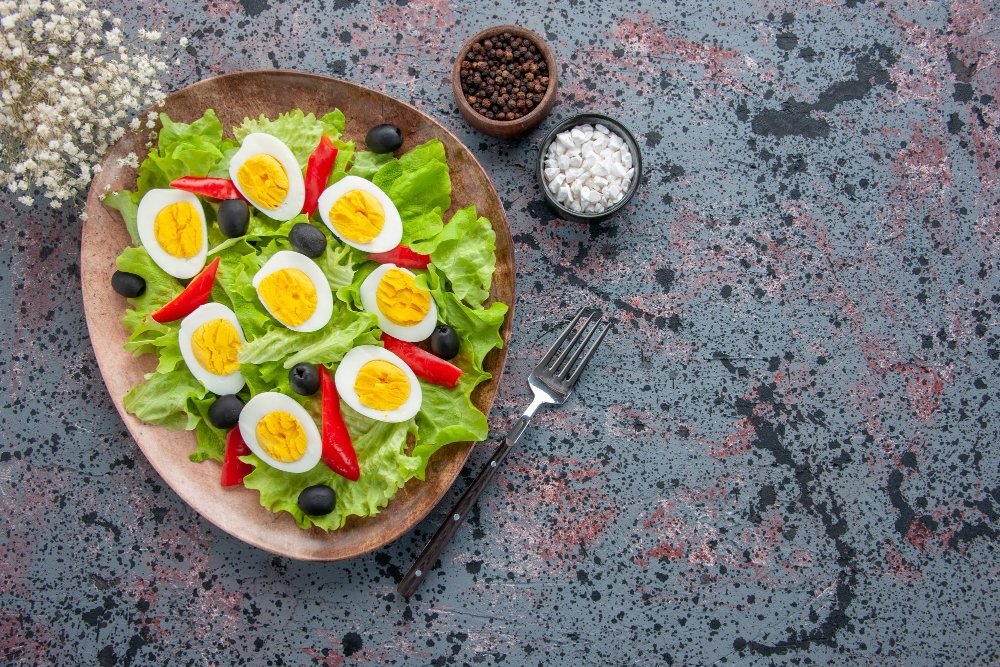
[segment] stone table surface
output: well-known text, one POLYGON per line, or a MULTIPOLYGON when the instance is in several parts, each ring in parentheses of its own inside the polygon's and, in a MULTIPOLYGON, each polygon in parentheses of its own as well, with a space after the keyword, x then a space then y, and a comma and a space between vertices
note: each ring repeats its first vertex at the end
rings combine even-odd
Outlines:
MULTIPOLYGON (((441 121, 469 146, 491 175, 506 205, 515 242, 519 295, 507 369, 490 421, 499 434, 529 399, 524 380, 553 324, 582 304, 604 305, 620 320, 573 401, 542 414, 418 595, 407 604, 394 587, 448 507, 440 507, 408 535, 368 556, 335 564, 302 563, 272 556, 233 539, 192 512, 154 473, 122 426, 100 378, 85 325, 79 280, 79 222, 76 215, 0 202, 0 374, 0 662, 7 664, 333 665, 998 664, 1000 449, 998 304, 1000 300, 1000 6, 986 0, 675 2, 365 0, 105 2, 128 30, 159 27, 170 43, 189 36, 163 80, 169 91, 224 71, 276 67, 338 75, 408 101, 441 121), (458 44, 485 25, 515 22, 543 34, 558 56, 562 86, 552 116, 520 140, 494 140, 474 132, 457 113, 447 78, 458 44), (638 137, 647 167, 640 192, 626 211, 605 225, 589 226, 556 220, 543 205, 531 169, 540 137, 562 117, 587 109, 619 117, 638 137)), ((470 479, 467 470, 444 501, 447 506, 470 479)), ((484 446, 469 461, 478 467, 489 455, 484 446)))

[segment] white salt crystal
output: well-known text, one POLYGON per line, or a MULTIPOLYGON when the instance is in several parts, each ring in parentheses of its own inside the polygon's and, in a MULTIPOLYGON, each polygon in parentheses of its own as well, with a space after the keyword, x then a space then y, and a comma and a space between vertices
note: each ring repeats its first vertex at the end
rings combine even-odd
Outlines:
POLYGON ((619 202, 627 191, 634 177, 633 156, 621 136, 599 123, 595 125, 584 124, 559 134, 549 148, 544 164, 543 174, 547 189, 554 194, 558 201, 575 213, 599 213, 619 202))

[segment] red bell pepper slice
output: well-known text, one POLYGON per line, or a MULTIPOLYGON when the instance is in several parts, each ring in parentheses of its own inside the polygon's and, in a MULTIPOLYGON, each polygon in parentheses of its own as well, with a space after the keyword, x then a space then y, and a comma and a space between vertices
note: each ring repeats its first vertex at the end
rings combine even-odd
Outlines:
POLYGON ((324 190, 335 162, 338 151, 328 136, 323 135, 318 145, 308 159, 305 177, 305 197, 302 212, 309 216, 316 210, 319 196, 324 190))
POLYGON ((333 380, 325 366, 318 363, 321 387, 322 441, 321 460, 333 471, 352 481, 357 481, 360 476, 360 469, 356 452, 341 414, 338 394, 333 380))
POLYGON ((238 190, 232 180, 225 178, 183 176, 171 182, 171 187, 214 199, 222 200, 244 198, 238 190))
POLYGON ((238 425, 228 432, 221 476, 221 485, 225 487, 238 485, 242 483, 245 476, 254 470, 253 466, 240 460, 240 456, 251 455, 251 451, 244 441, 238 425))
POLYGON ((460 368, 411 343, 397 339, 383 332, 381 339, 386 349, 400 357, 418 377, 428 382, 450 388, 455 388, 463 372, 460 368))
POLYGON ((208 302, 220 261, 218 257, 195 277, 179 295, 151 315, 152 319, 160 323, 171 322, 185 317, 202 305, 208 302))
POLYGON ((368 259, 383 264, 395 264, 396 266, 408 268, 426 269, 432 260, 429 255, 421 254, 414 251, 408 247, 400 245, 391 250, 379 253, 368 253, 368 259))

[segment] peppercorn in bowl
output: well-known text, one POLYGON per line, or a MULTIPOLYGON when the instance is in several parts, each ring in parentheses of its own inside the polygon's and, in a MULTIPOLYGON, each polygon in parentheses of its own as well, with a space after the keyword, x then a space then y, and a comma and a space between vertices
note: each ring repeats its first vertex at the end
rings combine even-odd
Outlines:
POLYGON ((556 90, 556 64, 552 52, 538 35, 524 28, 512 25, 501 25, 485 29, 472 37, 459 50, 452 74, 453 89, 460 113, 473 127, 488 135, 501 138, 509 138, 521 135, 538 125, 550 112, 555 100, 556 90))

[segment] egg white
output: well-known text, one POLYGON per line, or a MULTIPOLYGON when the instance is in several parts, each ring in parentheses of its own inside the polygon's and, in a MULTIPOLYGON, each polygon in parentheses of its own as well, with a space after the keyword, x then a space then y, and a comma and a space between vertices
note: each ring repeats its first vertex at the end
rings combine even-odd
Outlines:
POLYGON ((352 348, 343 358, 335 373, 334 381, 338 394, 353 409, 363 415, 382 422, 395 423, 407 421, 417 414, 421 406, 422 398, 422 389, 414 373, 400 357, 382 347, 365 345, 352 348), (355 380, 361 368, 367 363, 376 360, 384 360, 401 369, 407 378, 410 388, 410 394, 404 403, 396 409, 388 411, 377 410, 362 404, 354 386, 355 380))
POLYGON ((322 449, 320 432, 311 416, 300 404, 290 397, 276 392, 264 392, 255 396, 248 401, 240 414, 238 427, 245 442, 252 452, 270 466, 289 473, 303 473, 312 469, 320 461, 322 449), (259 421, 271 412, 279 410, 289 413, 299 421, 303 428, 307 441, 306 450, 298 460, 287 463, 275 460, 263 449, 257 439, 256 430, 259 421))
POLYGON ((153 189, 146 193, 140 201, 137 211, 137 228, 140 241, 156 265, 175 278, 182 279, 192 278, 204 267, 207 255, 208 244, 206 221, 202 205, 195 194, 175 189, 153 189), (160 246, 155 234, 155 220, 160 211, 173 203, 187 202, 193 205, 201 224, 202 236, 202 243, 197 253, 189 258, 179 258, 170 254, 160 246))
POLYGON ((234 394, 241 390, 246 382, 239 369, 227 375, 217 375, 200 365, 194 354, 191 338, 200 326, 217 319, 223 319, 231 323, 237 331, 241 342, 245 344, 246 340, 241 326, 234 312, 223 304, 213 302, 202 305, 181 321, 178 340, 183 360, 192 374, 200 381, 207 390, 217 395, 234 394))
POLYGON ((398 269, 416 278, 412 272, 404 268, 397 267, 392 263, 382 265, 372 272, 362 283, 359 290, 363 306, 366 311, 376 314, 380 329, 397 339, 410 342, 419 342, 429 337, 435 328, 437 321, 437 308, 433 298, 430 299, 429 310, 422 320, 414 325, 400 325, 391 321, 380 311, 377 301, 377 290, 380 282, 385 273, 392 269, 398 269))
POLYGON ((292 152, 282 141, 271 135, 264 133, 251 133, 244 138, 240 148, 231 158, 229 167, 230 177, 236 187, 252 204, 271 218, 280 221, 287 221, 299 214, 302 210, 305 198, 305 188, 302 170, 292 152), (239 169, 247 159, 258 154, 266 154, 276 158, 288 176, 289 188, 285 198, 276 208, 271 209, 264 206, 243 190, 237 177, 239 169))
POLYGON ((345 243, 362 251, 374 253, 389 251, 399 245, 402 237, 402 222, 396 206, 380 188, 368 180, 355 176, 347 176, 325 189, 318 199, 318 209, 322 220, 332 233, 345 243), (382 206, 384 213, 384 225, 377 237, 366 243, 360 243, 344 238, 329 220, 330 208, 343 196, 353 190, 360 190, 373 195, 382 206))
POLYGON ((252 278, 252 285, 256 290, 265 278, 276 271, 283 269, 292 268, 301 270, 312 282, 317 294, 317 301, 316 308, 311 317, 301 324, 296 326, 290 326, 281 321, 262 298, 261 303, 274 319, 291 330, 304 333, 317 331, 327 324, 332 314, 333 306, 333 301, 331 289, 324 273, 314 261, 298 252, 282 250, 275 253, 252 278))

